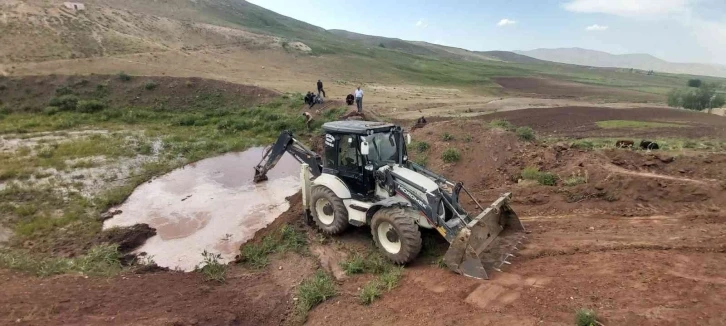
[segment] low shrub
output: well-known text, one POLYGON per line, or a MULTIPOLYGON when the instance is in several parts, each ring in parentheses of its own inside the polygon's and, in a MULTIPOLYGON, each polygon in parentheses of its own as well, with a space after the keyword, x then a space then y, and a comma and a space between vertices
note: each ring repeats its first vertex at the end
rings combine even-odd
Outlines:
POLYGON ((529 127, 520 127, 516 129, 516 133, 518 137, 522 140, 529 141, 534 141, 536 137, 535 133, 533 129, 529 127))
POLYGON ((455 148, 447 148, 442 154, 442 160, 446 163, 452 163, 457 162, 460 160, 461 156, 460 152, 455 148))
POLYGON ((77 111, 83 113, 92 113, 99 112, 107 108, 106 104, 97 100, 82 100, 78 103, 77 107, 77 111))

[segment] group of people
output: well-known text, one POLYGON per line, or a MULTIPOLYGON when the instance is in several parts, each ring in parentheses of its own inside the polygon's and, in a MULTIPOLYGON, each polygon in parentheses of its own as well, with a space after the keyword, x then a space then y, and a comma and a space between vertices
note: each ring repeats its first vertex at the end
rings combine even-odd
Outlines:
MULTIPOLYGON (((324 88, 323 82, 320 80, 318 80, 317 85, 317 95, 313 92, 307 92, 304 98, 305 103, 311 108, 316 104, 322 104, 326 95, 324 88)), ((354 94, 347 95, 346 100, 347 105, 352 105, 355 101, 357 108, 357 112, 362 112, 362 108, 363 92, 359 86, 354 92, 354 94)))

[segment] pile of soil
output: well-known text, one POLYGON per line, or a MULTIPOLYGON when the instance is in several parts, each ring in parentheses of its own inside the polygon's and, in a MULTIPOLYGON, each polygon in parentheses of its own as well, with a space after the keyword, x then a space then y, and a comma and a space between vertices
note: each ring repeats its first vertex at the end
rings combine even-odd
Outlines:
MULTIPOLYGON (((427 142, 431 148, 420 154, 414 147, 408 151, 414 160, 426 155, 429 169, 455 181, 461 181, 484 203, 492 201, 505 192, 512 192, 514 196, 513 202, 517 211, 525 215, 553 215, 576 212, 589 213, 606 213, 628 216, 674 213, 696 209, 707 211, 719 210, 726 205, 726 196, 719 180, 723 180, 726 163, 723 154, 705 153, 690 157, 686 156, 675 158, 667 153, 655 154, 631 150, 585 151, 571 148, 565 143, 547 145, 519 140, 514 133, 491 128, 483 121, 458 121, 433 122, 426 127, 412 132, 414 140, 427 142), (530 167, 555 174, 556 186, 545 186, 521 180, 521 171, 530 167), (461 154, 461 159, 455 163, 445 163, 441 158, 444 151, 455 147, 461 154), (574 176, 579 176, 587 180, 584 184, 566 186, 565 180, 574 176), (471 133, 471 129, 482 132, 471 133)), ((473 207, 472 202, 463 201, 466 208, 473 207)))
POLYGON ((48 106, 49 101, 60 94, 70 91, 81 99, 100 99, 113 108, 136 107, 145 107, 161 110, 174 110, 193 109, 195 105, 205 105, 211 107, 222 105, 235 105, 250 106, 268 101, 273 98, 279 96, 279 93, 259 87, 207 79, 158 76, 132 76, 126 82, 116 75, 92 75, 82 76, 78 75, 68 76, 52 75, 48 76, 0 77, 0 106, 4 105, 10 109, 25 112, 39 112, 48 106))
POLYGON ((105 230, 98 234, 94 241, 97 245, 102 243, 111 244, 117 244, 119 252, 124 253, 128 253, 144 244, 146 240, 157 234, 156 230, 147 224, 137 224, 129 227, 118 227, 105 230))

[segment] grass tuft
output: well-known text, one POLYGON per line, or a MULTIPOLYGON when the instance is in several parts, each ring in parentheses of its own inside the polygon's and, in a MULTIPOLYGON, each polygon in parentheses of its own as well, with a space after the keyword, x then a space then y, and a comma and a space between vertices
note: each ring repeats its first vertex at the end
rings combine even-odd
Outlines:
POLYGON ((598 325, 596 313, 592 310, 583 308, 576 311, 575 322, 577 326, 594 326, 598 325))
POLYGON ((455 137, 447 132, 445 132, 442 136, 442 140, 445 141, 451 141, 455 140, 455 137))
POLYGON ((444 162, 447 163, 454 163, 459 161, 461 157, 461 155, 457 148, 448 148, 443 152, 441 157, 444 162))
POLYGON ((378 280, 374 280, 369 282, 360 289, 359 296, 359 301, 361 304, 368 305, 374 301, 381 296, 381 285, 378 280))
POLYGON ((338 294, 333 279, 329 275, 322 271, 319 271, 310 278, 303 280, 297 289, 297 299, 298 297, 297 309, 298 313, 305 315, 313 308, 317 305, 338 294))
POLYGON ((264 237, 261 242, 244 245, 241 249, 241 254, 242 262, 254 268, 261 268, 266 267, 269 263, 269 255, 278 252, 285 252, 289 251, 300 252, 307 246, 307 240, 305 234, 286 224, 279 232, 264 237))
POLYGON ((538 168, 534 167, 526 167, 521 173, 522 179, 529 180, 533 180, 538 182, 539 184, 549 186, 555 186, 557 178, 554 174, 547 172, 541 172, 538 168))
POLYGON ((536 137, 535 133, 533 129, 529 127, 520 127, 516 129, 516 133, 518 137, 522 140, 527 141, 532 141, 536 139, 536 137))
POLYGON ((510 122, 506 120, 500 119, 495 119, 490 122, 490 126, 494 127, 495 128, 500 128, 506 130, 511 131, 515 129, 515 126, 510 122))
POLYGON ((209 252, 205 250, 202 254, 203 258, 202 267, 195 268, 195 270, 202 274, 205 281, 213 281, 221 283, 225 282, 226 269, 226 265, 220 262, 221 258, 221 254, 216 254, 209 252))
POLYGON ((33 274, 41 277, 69 273, 81 273, 86 275, 103 276, 110 276, 118 274, 122 269, 120 261, 121 255, 118 251, 118 245, 98 245, 90 249, 86 255, 73 258, 41 257, 19 251, 0 251, 0 266, 33 274))

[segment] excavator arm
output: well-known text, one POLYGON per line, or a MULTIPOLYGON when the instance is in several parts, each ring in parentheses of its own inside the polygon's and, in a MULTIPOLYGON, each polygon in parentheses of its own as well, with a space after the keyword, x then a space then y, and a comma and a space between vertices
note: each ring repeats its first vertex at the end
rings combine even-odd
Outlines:
POLYGON ((287 152, 291 154, 298 162, 307 164, 313 176, 316 177, 322 173, 322 160, 320 156, 305 146, 296 139, 290 131, 283 131, 273 145, 266 150, 261 160, 255 168, 254 182, 258 183, 267 180, 267 172, 276 166, 281 157, 287 152))

